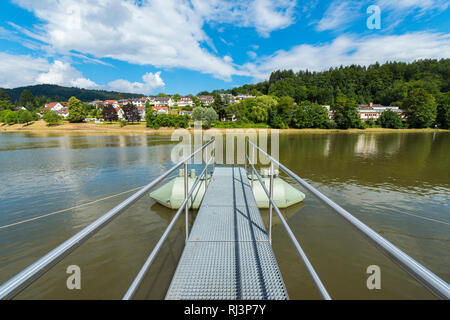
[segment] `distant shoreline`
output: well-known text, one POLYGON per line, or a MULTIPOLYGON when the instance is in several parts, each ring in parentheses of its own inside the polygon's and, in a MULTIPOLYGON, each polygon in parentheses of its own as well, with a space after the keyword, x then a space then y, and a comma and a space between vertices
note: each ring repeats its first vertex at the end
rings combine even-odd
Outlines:
MULTIPOLYGON (((37 121, 27 126, 22 124, 8 125, 0 125, 0 133, 29 133, 46 135, 47 134, 86 135, 98 134, 105 135, 171 135, 176 130, 173 128, 161 128, 157 130, 145 127, 145 123, 129 124, 121 128, 118 123, 106 123, 102 124, 84 123, 65 123, 55 126, 47 126, 44 121, 37 121)), ((345 130, 341 129, 280 129, 280 133, 287 134, 316 133, 320 134, 329 133, 406 133, 429 132, 450 132, 450 130, 429 128, 421 129, 396 129, 374 128, 369 128, 365 129, 349 129, 345 130)), ((230 132, 240 130, 247 130, 252 128, 235 128, 231 129, 219 128, 215 129, 225 132, 230 132)), ((257 127, 253 130, 259 130, 257 127)), ((193 131, 192 128, 187 130, 193 131)))

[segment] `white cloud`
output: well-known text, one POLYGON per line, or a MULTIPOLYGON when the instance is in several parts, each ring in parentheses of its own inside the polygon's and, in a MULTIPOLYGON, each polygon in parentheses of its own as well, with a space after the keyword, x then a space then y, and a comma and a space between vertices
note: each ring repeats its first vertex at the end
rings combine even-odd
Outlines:
POLYGON ((441 11, 445 10, 449 7, 450 3, 446 0, 398 0, 394 1, 390 0, 380 0, 376 3, 381 7, 386 9, 401 10, 414 9, 418 9, 421 11, 437 10, 441 11))
POLYGON ((54 84, 64 86, 84 88, 96 88, 97 86, 94 82, 89 79, 84 78, 80 72, 74 68, 69 63, 56 60, 49 68, 48 72, 42 73, 37 76, 35 82, 41 84, 54 84))
POLYGON ((157 72, 155 73, 146 73, 142 78, 143 82, 131 82, 127 80, 121 79, 116 80, 108 83, 107 87, 109 90, 125 92, 130 93, 140 93, 147 94, 157 88, 160 88, 165 86, 164 82, 160 76, 161 72, 157 72))
POLYGON ((161 77, 161 72, 152 73, 150 72, 143 75, 142 82, 132 82, 122 79, 115 80, 105 84, 98 84, 84 77, 80 71, 75 68, 68 62, 57 60, 51 63, 47 59, 41 58, 36 58, 29 55, 16 55, 0 52, 0 87, 5 88, 13 88, 23 86, 39 84, 49 84, 90 89, 100 89, 133 93, 147 94, 158 88, 164 87, 165 83, 161 77))
POLYGON ((46 59, 33 57, 29 55, 13 55, 1 52, 0 53, 0 87, 7 88, 15 88, 23 85, 36 84, 36 79, 40 73, 46 72, 50 69, 50 64, 46 59))
POLYGON ((252 59, 255 59, 257 56, 257 54, 253 51, 247 51, 247 55, 252 59))
POLYGON ((217 23, 227 23, 243 27, 253 27, 262 36, 267 37, 271 31, 285 28, 295 22, 295 8, 297 4, 297 0, 254 0, 250 1, 240 0, 191 0, 196 12, 204 18, 206 22, 217 23))
POLYGON ((341 1, 335 0, 328 8, 324 14, 321 20, 317 23, 316 30, 318 31, 333 30, 340 29, 348 25, 360 16, 361 12, 360 11, 363 2, 359 1, 341 1))
POLYGON ((390 61, 399 61, 410 62, 417 59, 438 58, 448 58, 450 50, 450 34, 419 32, 401 35, 377 36, 358 38, 351 36, 340 36, 330 43, 315 45, 302 44, 286 51, 280 50, 269 56, 260 59, 254 63, 247 63, 243 67, 248 76, 252 76, 257 80, 267 79, 271 72, 280 69, 284 69, 320 71, 328 68, 354 64, 367 66, 376 62, 383 63, 390 61))
POLYGON ((427 13, 439 13, 445 10, 450 6, 450 2, 446 0, 379 0, 375 1, 371 0, 363 0, 359 1, 353 0, 334 0, 329 6, 322 17, 319 21, 311 22, 316 25, 316 31, 337 30, 341 30, 350 26, 352 22, 366 15, 366 9, 371 5, 375 4, 380 7, 382 16, 382 29, 392 29, 400 23, 407 16, 415 14, 417 18, 427 13))
POLYGON ((68 55, 75 51, 98 59, 111 58, 139 65, 152 65, 158 67, 170 67, 185 68, 202 72, 224 80, 231 80, 231 76, 239 73, 230 61, 226 61, 208 50, 216 51, 212 41, 203 30, 204 23, 227 23, 255 28, 261 35, 267 36, 271 31, 286 27, 292 23, 296 1, 280 0, 275 1, 263 0, 253 0, 250 4, 242 0, 227 1, 223 0, 163 0, 145 1, 123 0, 57 0, 12 0, 17 4, 34 13, 43 23, 37 26, 31 31, 16 25, 11 25, 27 36, 44 43, 43 47, 52 54, 68 55))

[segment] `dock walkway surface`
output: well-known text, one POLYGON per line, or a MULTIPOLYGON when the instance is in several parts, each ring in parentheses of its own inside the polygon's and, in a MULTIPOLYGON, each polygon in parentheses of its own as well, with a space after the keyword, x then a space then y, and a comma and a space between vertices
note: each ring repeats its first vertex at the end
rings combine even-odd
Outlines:
POLYGON ((235 299, 239 300, 254 299, 269 299, 284 300, 289 298, 262 219, 246 174, 244 168, 234 167, 216 167, 214 171, 175 273, 166 296, 168 300, 182 300, 235 299))

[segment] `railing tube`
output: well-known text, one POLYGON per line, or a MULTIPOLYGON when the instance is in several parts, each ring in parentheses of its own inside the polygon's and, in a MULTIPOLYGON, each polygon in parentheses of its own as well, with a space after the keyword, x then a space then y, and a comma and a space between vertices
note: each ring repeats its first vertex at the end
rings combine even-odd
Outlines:
MULTIPOLYGON (((184 190, 185 200, 188 199, 188 165, 187 160, 184 164, 184 190)), ((187 241, 189 234, 189 220, 188 213, 189 215, 188 201, 186 201, 186 205, 184 206, 185 210, 185 227, 186 241, 187 241)))
POLYGON ((269 199, 270 203, 274 208, 288 234, 297 250, 313 280, 321 295, 323 299, 327 300, 331 300, 331 297, 317 274, 314 268, 307 257, 289 226, 283 216, 279 209, 271 197, 269 192, 262 179, 260 175, 256 171, 256 175, 262 187, 269 199))
POLYGON ((258 148, 260 152, 267 156, 271 161, 293 178, 300 184, 336 212, 360 232, 383 253, 408 273, 439 299, 450 299, 450 289, 447 283, 425 267, 398 248, 362 222, 323 194, 304 180, 298 176, 267 153, 249 141, 254 147, 258 148))
POLYGON ((156 179, 131 196, 70 238, 32 264, 4 283, 0 287, 0 299, 12 299, 23 290, 39 278, 65 257, 72 252, 100 230, 120 214, 149 192, 153 188, 171 174, 186 161, 187 161, 215 140, 212 139, 156 179))
POLYGON ((127 300, 131 299, 134 295, 139 287, 143 279, 155 258, 169 234, 184 208, 188 206, 188 200, 192 195, 196 187, 201 180, 201 177, 207 169, 209 162, 207 162, 203 171, 197 178, 187 196, 184 200, 180 207, 177 211, 174 217, 157 243, 136 277, 122 299, 127 300))
POLYGON ((273 188, 274 190, 274 172, 273 163, 271 163, 270 170, 270 184, 269 189, 270 187, 269 206, 269 240, 271 244, 272 242, 272 219, 273 205, 272 205, 274 193, 273 188))

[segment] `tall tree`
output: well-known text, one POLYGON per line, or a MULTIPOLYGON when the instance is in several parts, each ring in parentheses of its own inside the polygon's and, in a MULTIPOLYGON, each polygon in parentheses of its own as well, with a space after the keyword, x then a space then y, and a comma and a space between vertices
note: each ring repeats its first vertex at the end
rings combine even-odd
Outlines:
POLYGON ((10 98, 9 96, 4 89, 0 88, 0 101, 6 101, 10 102, 10 98))
POLYGON ((219 94, 216 94, 214 98, 214 101, 212 105, 213 109, 215 110, 218 115, 219 119, 224 119, 226 116, 226 107, 225 103, 222 98, 219 94))
MULTIPOLYGON (((22 91, 19 101, 19 105, 22 106, 26 107, 27 109, 31 107, 32 108, 34 109, 35 104, 35 100, 33 94, 28 90, 26 89, 22 91)), ((31 109, 30 111, 32 111, 31 109)))
POLYGON ((141 116, 138 108, 131 103, 127 103, 122 107, 122 111, 123 109, 125 119, 130 122, 137 122, 140 120, 141 116))
POLYGON ((119 120, 118 119, 118 115, 114 107, 110 104, 105 104, 102 110, 103 118, 104 120, 110 122, 119 120))
POLYGON ((85 109, 82 104, 81 101, 74 97, 71 97, 68 102, 68 106, 69 114, 67 118, 69 122, 73 123, 82 122, 85 120, 87 114, 85 109))
POLYGON ((341 94, 336 98, 336 102, 333 108, 334 114, 334 120, 338 128, 342 129, 355 128, 362 128, 362 123, 359 116, 357 108, 358 106, 355 100, 347 97, 341 94))
POLYGON ((402 106, 405 111, 408 123, 410 127, 419 128, 423 128, 431 126, 436 120, 437 110, 435 98, 425 90, 421 88, 417 88, 410 91, 407 97, 404 101, 402 106))
POLYGON ((13 107, 9 96, 4 89, 0 88, 0 111, 5 110, 9 110, 13 109, 13 107))
POLYGON ((377 120, 377 123, 382 126, 380 127, 387 128, 391 128, 395 129, 402 128, 403 125, 402 120, 400 116, 397 112, 390 110, 385 110, 380 116, 377 120))
POLYGON ((180 100, 181 96, 177 93, 173 95, 172 98, 175 102, 176 103, 180 100))
POLYGON ((450 92, 446 92, 438 97, 437 110, 437 117, 436 121, 437 123, 441 128, 448 129, 450 128, 450 92))

